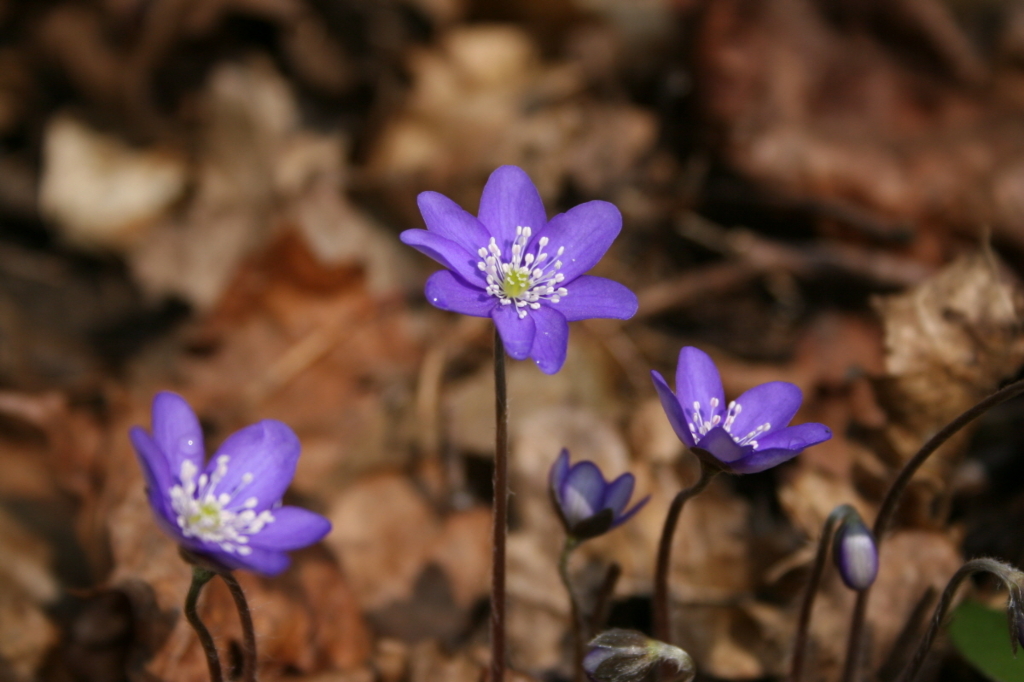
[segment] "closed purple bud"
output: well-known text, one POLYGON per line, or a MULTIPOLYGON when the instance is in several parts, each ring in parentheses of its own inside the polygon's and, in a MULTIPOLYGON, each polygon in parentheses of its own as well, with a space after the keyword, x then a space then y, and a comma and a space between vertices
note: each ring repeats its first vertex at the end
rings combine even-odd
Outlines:
POLYGON ((836 534, 833 544, 834 560, 845 584, 853 590, 862 591, 871 586, 876 579, 879 565, 877 547, 874 536, 856 512, 852 510, 845 516, 836 534))
POLYGON ((630 473, 623 474, 611 482, 607 481, 597 465, 585 459, 570 466, 569 452, 564 448, 553 465, 549 475, 552 501, 569 535, 578 541, 598 536, 626 522, 645 505, 649 496, 627 509, 632 496, 635 479, 630 473))

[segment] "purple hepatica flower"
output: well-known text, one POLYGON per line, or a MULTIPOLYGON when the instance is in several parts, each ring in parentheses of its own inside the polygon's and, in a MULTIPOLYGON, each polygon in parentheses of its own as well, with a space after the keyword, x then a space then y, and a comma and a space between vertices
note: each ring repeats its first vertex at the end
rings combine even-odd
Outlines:
POLYGON ((590 201, 548 220, 539 193, 525 172, 516 166, 502 166, 492 173, 482 193, 478 219, 436 191, 420 193, 417 201, 428 230, 405 230, 400 239, 448 268, 429 277, 425 290, 428 301, 440 309, 492 319, 510 356, 518 360, 532 357, 544 373, 554 374, 562 367, 567 353, 568 322, 591 318, 629 319, 637 310, 637 298, 627 287, 608 279, 585 275, 603 256, 621 229, 622 219, 617 207, 605 201, 590 201))
POLYGON ((632 474, 626 473, 608 483, 599 469, 592 461, 583 460, 570 467, 568 450, 563 449, 550 471, 550 482, 552 499, 569 535, 578 542, 600 535, 628 521, 649 500, 649 496, 640 501, 627 511, 626 508, 632 496, 635 480, 632 474))
POLYGON ((678 437, 708 464, 732 473, 745 474, 760 472, 793 458, 805 448, 829 439, 832 432, 824 425, 815 423, 787 426, 800 407, 802 397, 800 389, 791 383, 776 381, 754 387, 726 406, 720 376, 711 358, 700 349, 685 346, 680 352, 676 377, 676 393, 672 391, 659 372, 651 371, 655 386, 670 422, 678 437))
POLYGON ((833 542, 833 551, 834 561, 844 582, 850 589, 862 591, 871 586, 877 577, 879 563, 876 543, 873 535, 856 511, 851 510, 845 517, 836 532, 833 542))
POLYGON ((301 445, 291 428, 279 421, 265 420, 244 428, 227 438, 205 467, 203 437, 198 418, 182 397, 170 392, 160 392, 153 400, 151 433, 136 425, 129 434, 146 478, 148 498, 158 523, 181 547, 227 570, 242 568, 266 575, 277 575, 290 565, 286 552, 316 543, 330 531, 331 525, 323 516, 298 507, 281 505, 281 498, 294 475, 301 445))

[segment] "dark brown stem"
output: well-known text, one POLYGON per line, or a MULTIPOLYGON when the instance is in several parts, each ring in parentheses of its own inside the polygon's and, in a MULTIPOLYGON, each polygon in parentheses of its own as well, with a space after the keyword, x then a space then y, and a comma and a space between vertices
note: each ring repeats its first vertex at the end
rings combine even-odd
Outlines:
MULTIPOLYGON (((967 425, 990 409, 1024 392, 1024 380, 1019 380, 1000 389, 964 412, 931 437, 904 466, 891 485, 881 505, 873 529, 879 553, 885 535, 898 508, 898 503, 911 479, 923 463, 946 441, 967 425)), ((850 625, 842 682, 855 682, 859 667, 867 603, 871 591, 870 587, 858 594, 850 625)))
POLYGON ((595 605, 590 620, 590 632, 596 632, 600 630, 608 619, 611 599, 622 572, 621 566, 616 562, 612 562, 608 567, 595 599, 595 605))
POLYGON ((193 578, 185 603, 185 614, 188 621, 196 632, 206 656, 211 682, 223 682, 223 675, 218 653, 211 634, 198 615, 197 606, 198 599, 203 587, 214 577, 215 573, 199 566, 192 566, 193 578))
POLYGON ((991 559, 976 559, 967 562, 957 571, 946 586, 935 609, 929 628, 921 640, 910 662, 898 678, 896 682, 912 682, 919 671, 944 621, 956 592, 965 579, 977 573, 987 572, 993 574, 1002 579, 1007 587, 1012 587, 1006 578, 1007 574, 1015 572, 1013 568, 991 559))
POLYGON ((573 648, 572 673, 574 682, 583 682, 584 678, 582 665, 584 641, 586 637, 583 620, 575 592, 572 586, 568 568, 569 559, 572 552, 579 543, 571 536, 566 538, 560 557, 559 566, 559 575, 568 594, 570 602, 572 629, 573 648))
POLYGON ((256 648, 255 633, 251 615, 244 592, 235 577, 229 573, 219 573, 220 577, 227 585, 230 591, 238 612, 243 632, 243 656, 241 678, 244 682, 255 682, 256 668, 256 648))
POLYGON ((827 559, 828 549, 836 524, 853 509, 847 505, 842 505, 834 510, 827 518, 824 524, 814 562, 802 603, 797 626, 791 665, 790 682, 800 682, 802 677, 808 638, 809 625, 813 606, 827 559))
POLYGON ((671 555, 672 543, 680 515, 685 503, 704 489, 719 470, 707 465, 701 459, 701 476, 694 485, 677 493, 670 506, 665 522, 659 544, 656 567, 653 610, 654 630, 655 638, 667 643, 671 643, 668 579, 671 555))
POLYGON ((496 438, 493 480, 493 536, 491 607, 491 682, 504 682, 505 664, 505 603, 506 549, 508 498, 507 462, 508 458, 508 411, 504 345, 496 327, 494 335, 494 366, 495 382, 496 438))

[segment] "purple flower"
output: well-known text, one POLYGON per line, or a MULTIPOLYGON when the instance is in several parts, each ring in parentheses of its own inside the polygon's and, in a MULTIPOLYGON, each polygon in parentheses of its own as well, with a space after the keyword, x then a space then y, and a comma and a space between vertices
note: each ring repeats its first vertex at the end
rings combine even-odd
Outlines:
POLYGON ((276 420, 264 420, 244 428, 227 438, 205 466, 203 435, 197 417, 183 398, 171 392, 160 392, 152 402, 152 433, 136 425, 129 434, 146 479, 148 498, 159 526, 185 549, 225 569, 245 569, 267 575, 280 574, 290 563, 285 553, 317 542, 329 532, 331 525, 323 516, 298 507, 281 505, 281 498, 294 475, 301 445, 290 427, 276 420))
POLYGON ((649 496, 640 501, 626 512, 626 508, 632 496, 635 480, 632 474, 626 473, 608 483, 599 469, 592 461, 583 460, 570 467, 568 450, 563 449, 550 470, 550 482, 552 499, 569 535, 579 541, 600 535, 626 522, 647 503, 649 496))
POLYGON ((876 579, 879 567, 878 552, 874 536, 864 523, 858 513, 852 509, 844 517, 836 533, 833 543, 833 553, 834 561, 844 582, 850 589, 862 591, 871 586, 876 579))
POLYGON ((776 381, 754 387, 726 406, 720 376, 711 358, 700 349, 685 346, 680 352, 676 376, 676 393, 672 391, 659 372, 652 371, 653 380, 664 409, 677 436, 708 463, 731 473, 746 474, 760 472, 793 458, 805 448, 831 438, 830 429, 819 422, 786 427, 799 409, 802 398, 800 389, 791 383, 776 381))
POLYGON ((420 193, 417 201, 428 230, 405 230, 400 239, 448 268, 429 277, 424 291, 430 303, 443 310, 492 319, 510 356, 518 360, 532 357, 544 373, 554 374, 562 367, 567 353, 568 322, 591 318, 629 319, 637 310, 637 298, 627 287, 608 279, 585 275, 602 257, 621 230, 622 218, 616 206, 603 201, 590 201, 548 220, 538 191, 524 171, 516 166, 502 166, 492 173, 482 193, 478 219, 436 191, 420 193))

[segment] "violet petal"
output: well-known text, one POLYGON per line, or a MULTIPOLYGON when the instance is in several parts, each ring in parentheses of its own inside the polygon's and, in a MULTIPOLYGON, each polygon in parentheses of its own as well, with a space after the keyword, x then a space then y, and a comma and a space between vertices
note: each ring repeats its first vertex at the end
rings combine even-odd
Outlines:
MULTIPOLYGON (((741 408, 732 424, 731 432, 736 439, 743 439, 756 430, 766 424, 770 424, 770 430, 782 429, 788 425, 800 407, 802 396, 800 389, 792 383, 780 381, 773 381, 753 387, 738 397, 735 402, 741 408)), ((760 444, 763 437, 758 435, 756 438, 760 444)))
POLYGON ((316 543, 330 532, 331 524, 325 517, 300 507, 292 506, 285 506, 271 510, 275 520, 267 525, 259 532, 249 537, 249 546, 278 551, 295 550, 316 543))
POLYGON ((768 449, 760 449, 751 451, 747 456, 730 464, 730 469, 736 474, 751 474, 760 472, 779 465, 797 456, 802 451, 783 448, 770 448, 768 449))
POLYGON ((291 562, 287 554, 279 551, 253 547, 248 555, 242 555, 220 551, 210 554, 214 559, 232 569, 240 569, 249 570, 270 577, 278 575, 288 568, 291 562))
POLYGON ((489 317, 496 303, 496 299, 488 294, 482 289, 470 286, 447 270, 442 270, 433 274, 427 281, 425 288, 425 294, 428 301, 437 308, 462 314, 480 317, 489 317))
POLYGON ((623 227, 621 213, 613 204, 603 201, 590 201, 575 207, 566 212, 554 216, 543 230, 535 232, 534 241, 545 236, 550 240, 545 250, 554 260, 559 248, 564 247, 564 253, 556 258, 564 263, 560 270, 568 283, 591 269, 605 254, 623 227))
POLYGON ((831 430, 824 424, 809 422, 772 431, 764 436, 758 438, 758 449, 784 448, 798 451, 830 439, 832 435, 831 430))
POLYGON ((631 508, 618 516, 615 520, 612 527, 617 527, 627 522, 638 512, 643 508, 650 499, 650 494, 639 501, 631 508))
POLYGON ((490 176, 482 192, 478 215, 480 221, 496 239, 502 254, 503 260, 507 260, 511 252, 511 245, 516 235, 516 227, 530 227, 535 234, 543 228, 547 222, 547 216, 539 193, 527 174, 519 167, 506 165, 498 168, 490 176))
POLYGON ((744 447, 737 444, 728 432, 720 425, 711 429, 698 441, 697 446, 711 453, 715 458, 724 463, 730 464, 740 459, 754 449, 749 446, 744 447))
POLYGON ((680 405, 679 400, 669 387, 660 373, 652 370, 651 375, 657 392, 667 417, 678 438, 688 447, 694 447, 695 441, 688 427, 686 418, 680 405))
POLYGON ((527 315, 533 319, 536 328, 529 356, 534 359, 541 371, 549 375, 557 373, 563 365, 566 360, 569 329, 567 320, 561 313, 543 304, 539 309, 530 311, 527 315))
POLYGON ((564 483, 559 498, 565 518, 571 527, 592 516, 601 510, 601 503, 604 495, 605 481, 598 467, 592 462, 585 460, 572 466, 564 483))
POLYGON ((585 275, 575 279, 566 287, 569 293, 556 304, 551 304, 570 321, 598 318, 628 319, 636 313, 638 306, 637 296, 623 284, 601 277, 585 275))
POLYGON ((169 493, 176 481, 169 468, 169 462, 153 438, 141 427, 135 426, 130 429, 129 436, 145 478, 147 497, 163 528, 175 537, 180 537, 181 533, 176 521, 176 514, 171 506, 169 493))
POLYGON ((476 254, 479 249, 488 245, 491 235, 478 219, 447 197, 437 192, 427 191, 419 194, 417 198, 418 206, 429 231, 458 244, 472 254, 476 254))
POLYGON ((607 485, 604 498, 601 505, 603 507, 612 509, 616 517, 620 515, 627 505, 633 492, 635 483, 635 477, 631 474, 627 473, 622 475, 607 485))
POLYGON ((515 304, 504 305, 498 304, 492 308, 490 315, 500 335, 509 356, 517 360, 522 360, 529 356, 533 344, 536 328, 533 317, 528 314, 523 318, 519 318, 515 304))
POLYGON ((479 269, 477 264, 482 260, 476 253, 471 253, 455 242, 428 231, 420 229, 411 229, 401 233, 400 238, 402 242, 416 249, 457 274, 468 284, 477 285, 482 289, 486 287, 485 275, 479 269))
POLYGON ((552 466, 549 475, 549 483, 552 491, 557 496, 563 485, 570 468, 570 459, 568 450, 563 448, 558 457, 552 466))
POLYGON ((214 494, 228 493, 232 498, 225 508, 232 511, 240 511, 250 498, 256 498, 256 505, 249 507, 258 513, 279 502, 294 476, 300 450, 300 443, 293 431, 285 424, 276 420, 263 420, 238 431, 227 438, 214 455, 207 467, 206 473, 211 474, 217 468, 220 457, 228 455, 227 472, 214 489, 214 494))
POLYGON ((715 415, 724 420, 725 410, 724 391, 718 370, 708 354, 698 348, 686 346, 680 350, 676 373, 676 393, 687 423, 694 423, 696 427, 694 403, 700 404, 700 416, 703 421, 713 423, 715 415))
POLYGON ((176 477, 180 476, 182 462, 189 461, 199 470, 203 469, 205 455, 203 434, 198 418, 185 400, 175 393, 165 391, 159 393, 154 397, 152 405, 152 438, 166 458, 168 468, 172 476, 176 477))

